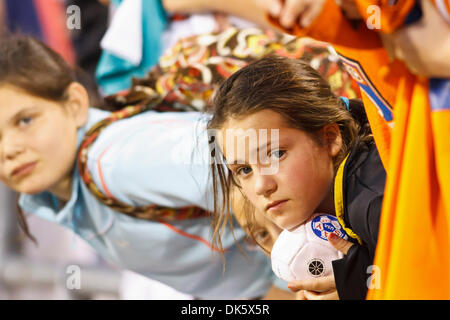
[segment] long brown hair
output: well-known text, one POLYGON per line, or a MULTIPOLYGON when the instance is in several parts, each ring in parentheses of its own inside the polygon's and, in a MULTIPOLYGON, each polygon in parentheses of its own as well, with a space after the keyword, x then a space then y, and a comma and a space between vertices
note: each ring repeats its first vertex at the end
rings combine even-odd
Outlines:
MULTIPOLYGON (((102 100, 95 83, 81 68, 69 66, 64 59, 42 42, 30 36, 9 34, 0 37, 0 85, 7 84, 20 88, 29 94, 49 100, 58 102, 62 102, 67 99, 66 90, 71 83, 78 82, 82 84, 88 92, 91 104, 102 104, 102 100)), ((18 219, 19 225, 28 238, 36 242, 34 237, 30 233, 25 216, 18 205, 18 219)))
MULTIPOLYGON (((362 103, 358 100, 350 100, 348 109, 340 98, 334 95, 328 83, 307 63, 301 60, 270 55, 248 65, 235 73, 222 83, 215 96, 213 104, 213 116, 208 124, 209 132, 222 129, 228 119, 245 117, 265 109, 269 109, 280 114, 290 127, 299 129, 307 133, 320 144, 317 133, 326 125, 336 123, 339 127, 343 141, 341 150, 334 160, 335 169, 358 141, 366 141, 371 139, 370 130, 362 103)), ((223 156, 214 141, 214 137, 210 137, 210 143, 213 159, 211 166, 214 197, 214 209, 212 222, 213 230, 213 242, 220 247, 221 241, 220 236, 226 224, 231 224, 231 193, 234 187, 239 187, 231 172, 223 163, 223 156)), ((244 196, 247 221, 252 221, 255 213, 244 196)))

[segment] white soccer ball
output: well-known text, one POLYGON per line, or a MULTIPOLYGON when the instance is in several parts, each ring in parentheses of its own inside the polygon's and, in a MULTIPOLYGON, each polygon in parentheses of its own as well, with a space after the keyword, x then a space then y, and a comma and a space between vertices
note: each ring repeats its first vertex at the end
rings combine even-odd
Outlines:
POLYGON ((334 233, 347 241, 348 237, 335 216, 324 214, 314 214, 309 221, 292 231, 283 230, 274 244, 271 254, 272 268, 275 274, 280 278, 288 282, 294 280, 301 280, 331 275, 333 273, 331 261, 343 258, 343 253, 335 249, 328 241, 328 234, 334 233))

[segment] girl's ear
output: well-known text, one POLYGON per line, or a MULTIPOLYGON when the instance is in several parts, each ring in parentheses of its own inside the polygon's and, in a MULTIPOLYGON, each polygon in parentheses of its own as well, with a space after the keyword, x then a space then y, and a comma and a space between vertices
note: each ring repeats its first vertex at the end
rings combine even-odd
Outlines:
POLYGON ((81 127, 86 123, 88 118, 89 102, 89 98, 88 94, 86 90, 80 83, 76 82, 72 82, 66 90, 67 98, 65 105, 69 113, 75 121, 77 129, 81 127))
POLYGON ((342 138, 341 133, 339 127, 336 123, 332 123, 327 125, 323 128, 323 134, 324 140, 328 149, 329 153, 331 157, 334 157, 338 155, 342 147, 342 138))

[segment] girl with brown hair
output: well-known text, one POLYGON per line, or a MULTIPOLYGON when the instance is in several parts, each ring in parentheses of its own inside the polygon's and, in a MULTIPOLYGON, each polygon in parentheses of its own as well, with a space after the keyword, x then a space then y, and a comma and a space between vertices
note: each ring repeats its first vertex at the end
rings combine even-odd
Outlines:
MULTIPOLYGON (((274 280, 266 258, 262 252, 246 250, 246 256, 242 255, 230 233, 223 248, 219 249, 210 243, 210 223, 208 210, 213 207, 207 196, 212 188, 208 178, 209 164, 201 160, 207 153, 208 141, 204 130, 206 122, 200 112, 158 112, 150 110, 140 113, 138 108, 129 107, 114 113, 92 108, 86 89, 63 59, 38 40, 24 36, 0 37, 0 181, 20 194, 19 205, 25 213, 32 214, 67 227, 84 239, 105 259, 122 268, 131 270, 166 284, 177 290, 202 299, 214 299, 257 298, 265 295, 274 280), (222 252, 227 260, 227 270, 222 269, 222 252), (127 117, 133 112, 139 113, 132 117, 127 117)), ((246 239, 245 232, 238 232, 236 238, 240 244, 246 239)), ((24 216, 21 223, 26 227, 24 216)))
POLYGON ((354 243, 339 239, 328 239, 331 243, 346 254, 344 258, 333 262, 334 277, 306 285, 300 281, 291 283, 290 287, 294 290, 306 289, 310 298, 336 298, 335 289, 340 299, 363 299, 367 291, 367 267, 371 265, 377 242, 378 225, 385 180, 385 172, 373 141, 362 104, 357 100, 343 100, 333 94, 327 82, 313 69, 303 61, 274 56, 268 56, 237 71, 222 84, 215 96, 213 116, 208 125, 215 161, 212 165, 215 195, 214 235, 216 242, 220 247, 223 228, 231 219, 232 196, 241 193, 247 206, 238 201, 240 208, 234 207, 235 211, 241 211, 245 207, 253 209, 244 210, 245 222, 251 234, 256 215, 262 214, 280 229, 291 230, 306 222, 315 213, 335 214, 354 243))

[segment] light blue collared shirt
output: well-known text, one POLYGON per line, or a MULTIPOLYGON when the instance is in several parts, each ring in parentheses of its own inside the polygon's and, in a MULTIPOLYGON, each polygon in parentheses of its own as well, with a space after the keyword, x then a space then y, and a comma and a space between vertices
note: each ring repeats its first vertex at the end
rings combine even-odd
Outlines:
MULTIPOLYGON (((71 198, 60 211, 56 198, 48 192, 32 195, 21 194, 19 202, 23 210, 67 227, 82 237, 104 258, 122 268, 134 271, 164 283, 180 291, 203 299, 226 299, 256 297, 264 295, 274 280, 269 260, 261 250, 251 247, 244 242, 245 234, 240 228, 235 230, 236 238, 245 252, 245 257, 239 250, 229 230, 222 237, 223 247, 227 250, 225 254, 226 267, 224 273, 221 254, 211 249, 211 230, 209 218, 190 219, 166 223, 137 219, 115 211, 97 201, 84 184, 76 168, 73 175, 71 198)), ((207 116, 194 112, 147 112, 112 124, 102 132, 88 153, 88 167, 97 186, 122 201, 137 205, 157 204, 174 207, 193 205, 212 210, 212 184, 209 175, 209 164, 203 161, 208 155, 208 143, 205 128, 207 116)), ((88 122, 78 133, 80 143, 87 129, 100 120, 108 116, 108 112, 90 109, 88 122)))

